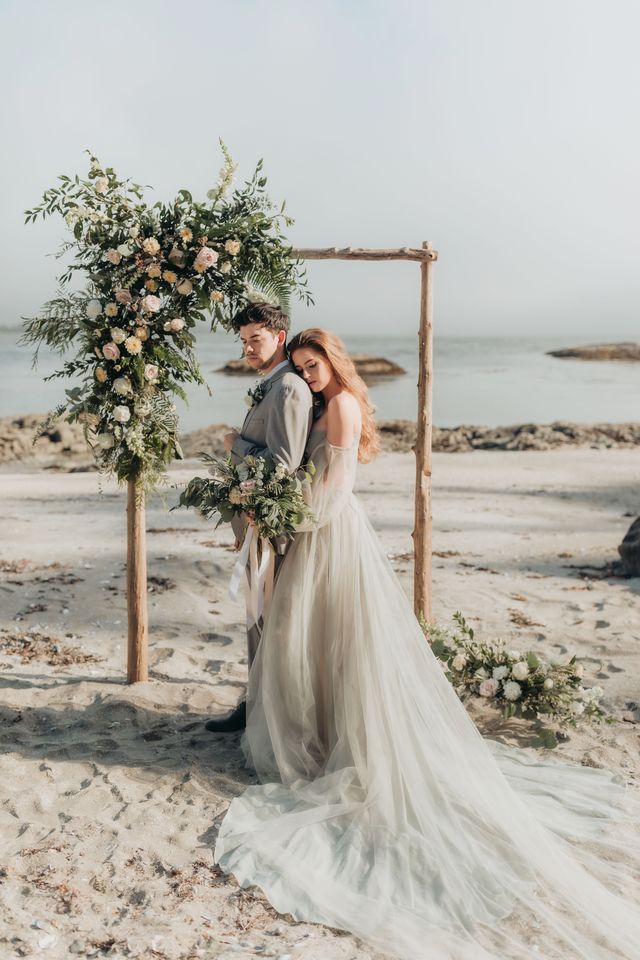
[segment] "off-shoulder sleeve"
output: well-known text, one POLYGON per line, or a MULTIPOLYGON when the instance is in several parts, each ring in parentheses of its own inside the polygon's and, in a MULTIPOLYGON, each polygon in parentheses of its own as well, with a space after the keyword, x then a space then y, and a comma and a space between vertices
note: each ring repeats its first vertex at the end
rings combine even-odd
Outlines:
POLYGON ((322 527, 334 519, 347 505, 353 491, 357 460, 355 447, 344 448, 335 446, 326 441, 319 449, 319 463, 315 463, 312 451, 311 460, 318 469, 311 481, 304 484, 304 497, 315 517, 315 521, 306 521, 296 528, 299 532, 304 532, 322 527))

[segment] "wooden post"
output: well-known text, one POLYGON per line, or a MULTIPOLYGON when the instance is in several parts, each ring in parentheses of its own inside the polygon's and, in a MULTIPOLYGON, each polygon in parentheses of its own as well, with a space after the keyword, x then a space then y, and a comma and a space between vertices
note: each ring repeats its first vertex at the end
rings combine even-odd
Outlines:
POLYGON ((135 480, 128 480, 127 526, 127 597, 128 619, 128 653, 127 670, 129 683, 148 680, 148 632, 145 512, 144 493, 139 488, 135 480))
MULTIPOLYGON (((416 460, 415 515, 414 531, 412 535, 414 542, 414 610, 417 617, 422 616, 428 624, 432 619, 431 586, 432 531, 431 479, 432 471, 432 432, 433 340, 432 318, 433 314, 432 259, 426 258, 421 261, 421 288, 420 311, 417 431, 415 451, 416 460)), ((427 241, 422 244, 424 250, 431 251, 431 244, 427 241)))

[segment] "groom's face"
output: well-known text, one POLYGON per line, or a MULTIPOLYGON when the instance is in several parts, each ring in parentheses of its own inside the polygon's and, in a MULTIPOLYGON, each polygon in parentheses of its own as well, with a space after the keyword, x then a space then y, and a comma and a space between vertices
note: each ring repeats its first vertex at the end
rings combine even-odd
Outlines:
POLYGON ((270 367, 278 356, 280 349, 284 342, 286 335, 284 331, 274 331, 260 324, 252 323, 240 327, 240 338, 243 344, 246 360, 253 369, 260 370, 270 367))

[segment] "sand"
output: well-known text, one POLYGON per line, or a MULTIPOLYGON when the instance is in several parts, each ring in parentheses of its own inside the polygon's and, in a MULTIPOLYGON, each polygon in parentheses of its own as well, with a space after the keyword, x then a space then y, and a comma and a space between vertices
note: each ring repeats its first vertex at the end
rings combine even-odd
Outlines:
MULTIPOLYGON (((216 829, 229 801, 254 779, 239 750, 239 735, 215 736, 203 730, 204 720, 233 706, 243 692, 247 669, 242 606, 227 597, 226 587, 234 557, 228 527, 216 530, 186 511, 167 513, 176 492, 153 500, 148 507, 151 643, 151 680, 129 687, 124 681, 126 643, 124 493, 93 473, 19 472, 0 472, 0 737, 0 957, 117 956, 171 958, 278 957, 282 960, 362 960, 371 954, 349 935, 278 916, 261 896, 240 889, 211 862, 216 829)), ((586 659, 587 681, 600 683, 615 724, 572 730, 555 753, 568 760, 622 771, 636 787, 640 778, 640 581, 600 576, 640 506, 637 450, 564 449, 555 451, 435 454, 434 464, 434 612, 441 623, 460 609, 483 637, 508 637, 511 646, 532 647, 549 658, 575 653, 586 659)), ((388 452, 359 472, 358 491, 406 589, 411 593, 412 454, 388 452)), ((512 742, 527 743, 527 724, 501 721, 487 710, 476 713, 483 728, 512 742)), ((172 482, 182 484, 197 470, 188 462, 172 472, 172 482)))

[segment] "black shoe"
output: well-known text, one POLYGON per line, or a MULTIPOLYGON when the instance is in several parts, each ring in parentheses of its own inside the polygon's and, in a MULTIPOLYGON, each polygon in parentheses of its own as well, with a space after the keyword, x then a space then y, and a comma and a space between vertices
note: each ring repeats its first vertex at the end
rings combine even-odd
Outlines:
POLYGON ((220 719, 211 719, 205 725, 205 729, 209 731, 222 733, 239 731, 246 727, 246 702, 242 701, 234 710, 230 715, 220 719))

